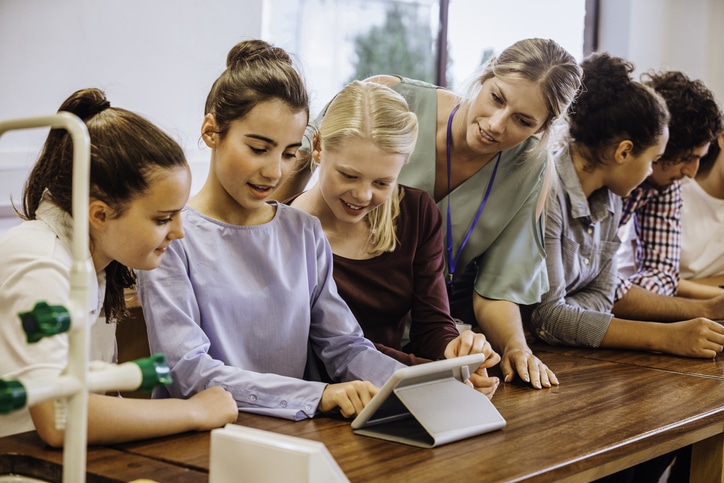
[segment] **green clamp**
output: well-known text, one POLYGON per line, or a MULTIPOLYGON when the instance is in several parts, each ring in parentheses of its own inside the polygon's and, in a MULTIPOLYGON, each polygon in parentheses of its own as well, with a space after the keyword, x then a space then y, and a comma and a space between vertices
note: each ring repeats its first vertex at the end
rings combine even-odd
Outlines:
POLYGON ((45 337, 55 335, 69 330, 71 322, 70 314, 66 308, 62 306, 51 306, 44 302, 38 302, 35 306, 32 311, 20 313, 23 328, 26 333, 28 343, 33 343, 38 341, 45 337))
POLYGON ((0 414, 6 414, 22 408, 26 405, 27 399, 27 393, 25 387, 18 380, 4 380, 0 379, 0 414))
POLYGON ((164 354, 158 353, 149 357, 131 361, 138 365, 141 370, 142 376, 142 381, 139 390, 150 391, 155 387, 161 385, 168 385, 172 383, 172 379, 170 375, 170 369, 166 363, 164 354))

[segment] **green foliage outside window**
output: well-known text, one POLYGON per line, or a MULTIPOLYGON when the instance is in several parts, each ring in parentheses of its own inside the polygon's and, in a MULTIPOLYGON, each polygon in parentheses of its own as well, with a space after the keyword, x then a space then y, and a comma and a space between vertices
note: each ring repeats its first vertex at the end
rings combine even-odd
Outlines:
POLYGON ((404 4, 394 3, 386 12, 384 25, 372 27, 368 32, 358 35, 354 40, 354 48, 357 58, 354 74, 350 80, 363 79, 373 75, 384 74, 395 74, 432 83, 435 83, 435 42, 428 22, 421 21, 417 13, 418 6, 411 4, 404 4))

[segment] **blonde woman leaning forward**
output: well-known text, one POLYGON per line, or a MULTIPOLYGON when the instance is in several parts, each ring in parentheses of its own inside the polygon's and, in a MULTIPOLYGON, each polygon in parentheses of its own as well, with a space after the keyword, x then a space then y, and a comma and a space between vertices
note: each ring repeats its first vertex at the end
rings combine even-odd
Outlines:
MULTIPOLYGON (((547 143, 553 123, 566 109, 575 96, 581 83, 581 70, 574 58, 553 40, 525 39, 513 44, 483 66, 465 96, 423 82, 392 76, 378 76, 369 80, 390 86, 403 95, 418 118, 420 133, 415 150, 400 174, 399 183, 429 192, 443 215, 447 286, 453 316, 480 328, 502 357, 500 365, 505 381, 511 381, 516 374, 537 389, 559 383, 554 373, 532 353, 525 339, 519 306, 537 302, 549 286, 544 261, 543 221, 541 215, 545 198, 548 166, 547 143)), ((284 193, 294 194, 305 181, 306 170, 300 170, 284 193)))

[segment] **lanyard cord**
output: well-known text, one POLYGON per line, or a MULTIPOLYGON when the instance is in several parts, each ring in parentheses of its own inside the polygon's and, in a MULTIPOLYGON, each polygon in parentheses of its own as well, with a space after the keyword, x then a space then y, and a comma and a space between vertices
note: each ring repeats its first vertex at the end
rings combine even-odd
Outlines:
POLYGON ((451 218, 451 186, 450 182, 451 174, 451 130, 453 118, 460 105, 455 106, 450 115, 447 126, 446 146, 447 164, 447 187, 448 191, 447 214, 447 247, 446 247, 448 266, 448 275, 447 284, 451 286, 457 263, 458 263, 461 254, 471 235, 479 219, 486 204, 494 182, 502 152, 498 153, 497 160, 483 199, 460 247, 456 256, 453 257, 452 223, 451 218))

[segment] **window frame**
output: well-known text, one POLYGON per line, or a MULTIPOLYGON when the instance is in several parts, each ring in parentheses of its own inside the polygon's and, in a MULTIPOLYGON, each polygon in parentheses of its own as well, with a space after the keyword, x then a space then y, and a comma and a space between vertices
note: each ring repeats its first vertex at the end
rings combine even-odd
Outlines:
MULTIPOLYGON (((435 75, 436 86, 447 87, 447 63, 448 41, 447 37, 448 31, 448 17, 450 0, 439 0, 439 25, 436 50, 435 75)), ((585 8, 583 48, 583 53, 584 57, 598 50, 598 25, 600 0, 585 0, 585 8)))

